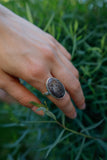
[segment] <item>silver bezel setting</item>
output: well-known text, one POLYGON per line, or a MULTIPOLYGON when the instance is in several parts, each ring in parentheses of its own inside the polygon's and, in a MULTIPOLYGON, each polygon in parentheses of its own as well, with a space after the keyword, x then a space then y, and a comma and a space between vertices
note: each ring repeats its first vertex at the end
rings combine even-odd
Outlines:
POLYGON ((46 86, 47 92, 43 94, 46 95, 50 95, 55 98, 58 99, 62 99, 65 95, 65 88, 63 84, 57 79, 53 77, 49 77, 51 78, 48 78, 46 82, 46 86), (64 91, 64 95, 60 98, 57 97, 53 95, 49 88, 48 87, 48 82, 50 79, 54 79, 53 78, 59 81, 63 87, 64 91))

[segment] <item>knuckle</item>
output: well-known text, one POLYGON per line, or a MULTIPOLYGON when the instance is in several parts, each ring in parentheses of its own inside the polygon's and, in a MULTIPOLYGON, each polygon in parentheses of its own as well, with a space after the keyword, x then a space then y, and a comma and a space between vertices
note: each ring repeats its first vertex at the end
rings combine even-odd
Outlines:
POLYGON ((44 68, 43 65, 40 63, 34 63, 36 64, 31 63, 33 64, 29 66, 28 72, 30 76, 30 79, 34 79, 36 77, 40 77, 41 73, 42 75, 44 71, 43 72, 44 68))
POLYGON ((72 88, 73 92, 78 92, 78 91, 81 87, 80 83, 76 78, 75 83, 72 88))
POLYGON ((45 54, 44 55, 46 60, 54 61, 55 57, 55 55, 52 48, 50 47, 46 47, 44 51, 45 54))
POLYGON ((76 68, 75 70, 75 74, 76 78, 79 78, 79 72, 76 68))
POLYGON ((85 102, 85 98, 84 97, 80 97, 82 98, 78 101, 77 102, 77 106, 81 108, 81 105, 82 107, 85 102))
POLYGON ((81 105, 85 103, 85 99, 83 95, 83 98, 82 98, 80 103, 81 105))
POLYGON ((51 42, 55 43, 56 41, 54 37, 52 35, 48 34, 48 38, 51 42))
POLYGON ((57 51, 57 49, 56 44, 52 41, 50 41, 49 44, 53 51, 57 51))
POLYGON ((5 73, 1 74, 0 74, 2 78, 0 80, 0 88, 4 90, 6 90, 9 86, 11 84, 15 84, 13 83, 19 82, 18 78, 14 78, 5 73))
POLYGON ((69 54, 67 54, 68 59, 71 60, 71 55, 69 54))
POLYGON ((14 97, 20 104, 28 108, 30 108, 30 105, 28 101, 28 97, 23 97, 21 94, 20 96, 18 95, 14 97))

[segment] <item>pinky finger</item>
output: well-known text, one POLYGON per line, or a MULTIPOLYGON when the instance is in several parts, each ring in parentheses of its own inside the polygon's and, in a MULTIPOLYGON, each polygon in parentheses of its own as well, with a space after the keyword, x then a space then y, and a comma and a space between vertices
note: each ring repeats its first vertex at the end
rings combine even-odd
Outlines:
POLYGON ((8 82, 3 89, 10 95, 18 102, 22 105, 26 107, 31 109, 31 110, 39 115, 44 115, 43 111, 36 111, 38 107, 34 106, 31 104, 29 103, 32 101, 40 104, 41 103, 39 99, 26 88, 21 84, 20 84, 18 80, 14 79, 14 78, 9 76, 9 78, 8 82))

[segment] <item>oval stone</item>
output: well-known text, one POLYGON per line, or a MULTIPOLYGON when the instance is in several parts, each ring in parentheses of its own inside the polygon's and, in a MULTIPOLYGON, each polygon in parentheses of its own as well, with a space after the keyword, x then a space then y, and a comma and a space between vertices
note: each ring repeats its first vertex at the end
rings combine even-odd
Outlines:
POLYGON ((57 98, 62 98, 65 94, 65 89, 63 85, 58 79, 54 78, 49 78, 47 81, 46 86, 49 93, 50 94, 54 97, 57 98))

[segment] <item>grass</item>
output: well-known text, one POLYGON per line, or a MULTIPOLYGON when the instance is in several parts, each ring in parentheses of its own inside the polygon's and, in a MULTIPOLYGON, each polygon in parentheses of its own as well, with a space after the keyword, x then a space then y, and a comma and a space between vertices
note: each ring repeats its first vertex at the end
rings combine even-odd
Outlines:
POLYGON ((88 0, 84 3, 72 0, 50 0, 52 1, 44 0, 7 0, 3 0, 0 2, 6 6, 17 14, 27 19, 55 37, 63 46, 65 46, 72 56, 72 63, 76 66, 80 73, 80 79, 86 100, 87 107, 85 111, 81 111, 77 109, 78 116, 75 120, 71 120, 65 117, 59 109, 32 87, 24 82, 24 85, 40 98, 42 102, 46 101, 50 110, 56 117, 59 122, 71 130, 82 133, 86 135, 98 138, 97 140, 91 139, 72 133, 53 122, 53 120, 46 116, 42 118, 36 115, 28 109, 18 105, 12 105, 10 106, 4 103, 0 103, 1 110, 0 111, 0 160, 42 160, 46 159, 53 160, 89 160, 106 160, 107 158, 107 95, 107 32, 107 6, 106 1, 96 1, 88 0))

